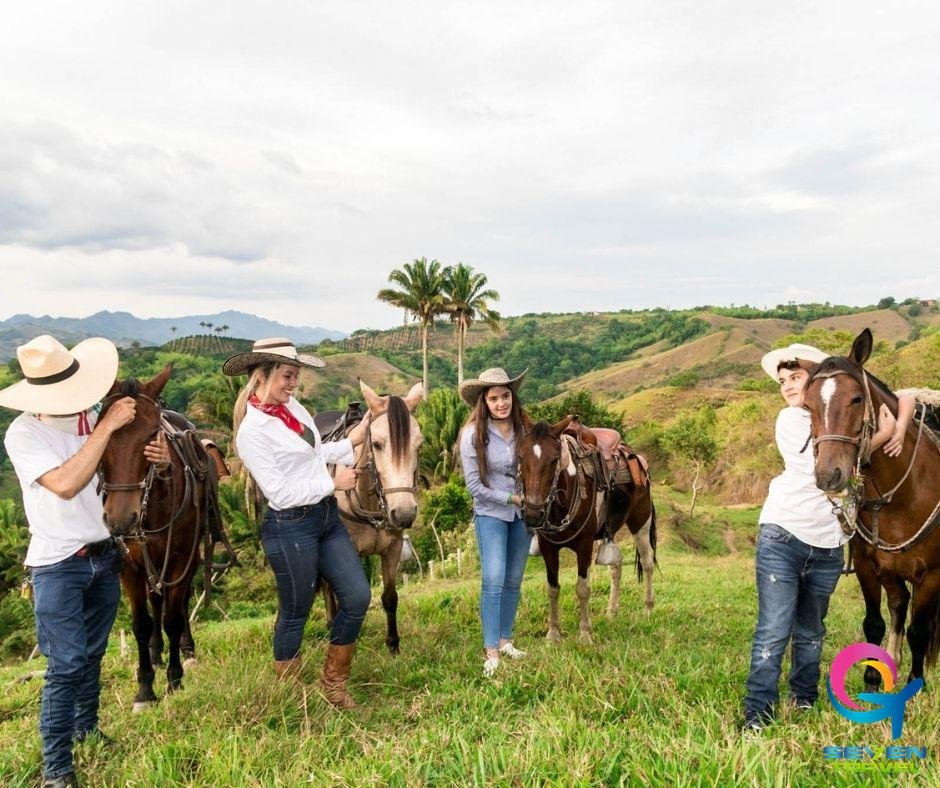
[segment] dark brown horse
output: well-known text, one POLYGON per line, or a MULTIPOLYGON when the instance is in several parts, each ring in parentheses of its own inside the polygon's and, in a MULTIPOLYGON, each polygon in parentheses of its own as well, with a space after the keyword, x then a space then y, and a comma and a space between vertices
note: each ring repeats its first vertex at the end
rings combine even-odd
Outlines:
MULTIPOLYGON (((920 417, 909 426, 901 455, 893 459, 880 450, 871 451, 871 439, 877 425, 877 413, 884 404, 896 415, 898 400, 889 389, 866 373, 863 366, 870 356, 874 339, 867 328, 855 339, 849 356, 827 358, 810 372, 803 403, 811 414, 817 485, 832 496, 847 491, 846 499, 837 508, 846 529, 853 533, 851 551, 867 608, 863 626, 867 641, 880 645, 886 629, 880 608, 882 587, 886 590, 892 626, 887 649, 898 665, 911 594, 906 583, 912 584, 913 603, 907 637, 912 657, 910 678, 923 678, 925 664, 933 665, 940 649, 940 442, 920 417)), ((880 683, 877 671, 869 667, 864 680, 871 691, 880 683)))
MULTIPOLYGON (((600 467, 598 449, 583 438, 591 433, 577 424, 578 437, 569 433, 574 425, 570 416, 553 425, 538 421, 524 436, 518 445, 519 475, 523 492, 523 514, 528 526, 536 532, 540 549, 545 561, 549 610, 547 640, 558 642, 561 638, 558 607, 559 587, 558 574, 560 549, 565 546, 576 553, 578 577, 575 593, 579 603, 581 642, 590 643, 592 639, 589 609, 590 588, 588 577, 595 539, 612 538, 626 523, 638 547, 636 561, 638 578, 646 578, 645 612, 650 613, 654 604, 652 574, 655 562, 656 520, 649 484, 608 484, 600 467)), ((621 566, 619 562, 611 565, 611 584, 607 615, 612 618, 619 608, 621 566)))
MULTIPOLYGON (((128 395, 136 401, 136 419, 113 434, 103 455, 99 471, 104 499, 104 518, 108 529, 123 545, 124 565, 120 578, 132 611, 133 629, 138 651, 138 691, 133 702, 135 712, 158 700, 152 688, 155 676, 154 665, 162 662, 161 620, 169 642, 167 671, 168 693, 180 689, 183 672, 181 649, 187 658, 195 657, 187 612, 192 589, 192 579, 200 560, 199 547, 208 531, 206 519, 217 514, 217 471, 190 431, 182 433, 168 421, 158 399, 171 373, 171 364, 146 383, 130 380, 115 383, 105 399, 103 413, 117 400, 128 395), (145 461, 142 448, 163 430, 171 449, 171 465, 163 471, 145 461), (148 598, 154 613, 148 612, 148 598)), ((211 558, 211 544, 203 551, 211 558)))
MULTIPOLYGON (((400 641, 397 625, 398 598, 396 580, 403 544, 403 530, 411 527, 417 514, 416 487, 419 450, 423 437, 417 421, 412 414, 422 400, 423 386, 418 382, 404 398, 397 396, 380 396, 360 380, 361 391, 372 415, 366 438, 356 449, 354 467, 362 470, 356 489, 336 494, 340 516, 360 556, 380 555, 383 584, 382 603, 387 619, 386 645, 391 653, 398 654, 400 641)), ((336 604, 330 591, 325 596, 329 618, 335 613, 336 604)))

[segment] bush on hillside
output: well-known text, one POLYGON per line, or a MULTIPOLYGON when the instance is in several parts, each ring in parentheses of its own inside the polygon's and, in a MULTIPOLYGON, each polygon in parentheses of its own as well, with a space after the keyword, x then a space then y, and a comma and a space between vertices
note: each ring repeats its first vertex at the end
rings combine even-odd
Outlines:
POLYGON ((454 550, 467 526, 471 523, 473 515, 472 499, 461 479, 453 479, 445 484, 431 490, 425 495, 421 504, 421 522, 411 533, 412 543, 423 563, 429 559, 439 559, 441 549, 445 557, 454 550), (437 545, 439 536, 442 545, 437 545), (433 533, 436 528, 437 536, 433 533))
POLYGON ((562 399, 539 403, 525 408, 533 421, 545 421, 553 424, 570 414, 577 416, 583 424, 592 427, 602 427, 618 430, 623 436, 625 428, 621 417, 605 406, 596 402, 591 396, 590 392, 583 388, 565 395, 562 399))
POLYGON ((19 585, 24 575, 23 564, 29 539, 28 529, 25 516, 15 500, 9 499, 0 499, 0 593, 19 585))
POLYGON ((450 388, 432 390, 427 400, 420 405, 415 414, 421 428, 424 439, 420 451, 420 468, 423 473, 436 480, 447 480, 457 469, 459 458, 455 447, 458 440, 461 428, 466 420, 469 410, 455 390, 450 388))

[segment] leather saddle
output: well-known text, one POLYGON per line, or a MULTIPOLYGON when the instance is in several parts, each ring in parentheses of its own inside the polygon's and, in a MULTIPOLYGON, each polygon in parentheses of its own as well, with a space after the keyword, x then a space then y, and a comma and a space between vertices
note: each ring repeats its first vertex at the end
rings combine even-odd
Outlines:
POLYGON ((360 402, 349 402, 345 411, 336 410, 322 411, 314 415, 314 423, 322 441, 327 442, 338 440, 344 437, 349 428, 363 419, 360 402))
POLYGON ((618 431, 607 428, 591 428, 581 423, 577 418, 573 418, 565 432, 575 437, 583 447, 591 447, 598 452, 603 462, 598 464, 598 469, 605 477, 608 486, 628 485, 645 486, 649 483, 649 477, 647 461, 623 442, 618 431))

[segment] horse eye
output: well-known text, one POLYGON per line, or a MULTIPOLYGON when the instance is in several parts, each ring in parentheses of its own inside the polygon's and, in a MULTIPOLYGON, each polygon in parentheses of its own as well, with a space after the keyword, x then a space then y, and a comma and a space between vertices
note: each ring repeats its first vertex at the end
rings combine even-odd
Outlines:
POLYGON ((372 442, 372 447, 374 451, 381 451, 384 447, 382 443, 378 442, 372 442))
POLYGON ((862 403, 863 399, 862 395, 861 394, 854 396, 851 401, 851 404, 855 405, 860 404, 862 403))

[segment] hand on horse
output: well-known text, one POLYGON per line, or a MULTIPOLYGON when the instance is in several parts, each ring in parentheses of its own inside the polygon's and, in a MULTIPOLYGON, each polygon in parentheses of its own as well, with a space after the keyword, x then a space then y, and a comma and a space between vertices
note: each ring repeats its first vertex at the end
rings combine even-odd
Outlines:
POLYGON ((167 445, 164 432, 161 430, 157 435, 155 439, 148 443, 143 449, 145 457, 149 462, 158 466, 160 470, 165 469, 169 464, 171 460, 169 449, 167 445))
POLYGON ((136 401, 131 397, 123 397, 112 404, 108 409, 98 426, 101 429, 108 434, 112 434, 133 421, 136 415, 136 401))
POLYGON ((357 446, 361 444, 365 438, 365 435, 372 418, 371 410, 368 410, 363 417, 362 420, 351 429, 347 436, 351 442, 352 446, 357 446))
POLYGON ((871 442, 877 447, 884 442, 884 452, 891 457, 896 457, 900 454, 903 447, 906 432, 893 415, 886 405, 882 404, 879 410, 878 429, 871 442))
POLYGON ((334 486, 336 491, 345 491, 353 489, 356 485, 358 477, 361 471, 345 465, 337 464, 333 476, 334 486))

